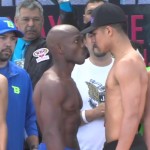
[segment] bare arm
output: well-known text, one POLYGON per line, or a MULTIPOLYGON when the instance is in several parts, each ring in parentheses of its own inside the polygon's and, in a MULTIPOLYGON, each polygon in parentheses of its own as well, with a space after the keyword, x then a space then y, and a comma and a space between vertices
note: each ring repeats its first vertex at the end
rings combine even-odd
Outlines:
POLYGON ((62 112, 62 107, 63 101, 65 98, 64 91, 61 85, 58 81, 44 80, 44 83, 42 79, 42 83, 37 85, 34 91, 34 99, 37 115, 39 125, 41 129, 43 140, 43 141, 46 145, 48 150, 64 150, 65 146, 63 142, 62 129, 63 128, 62 117, 63 113, 62 112), (40 94, 40 100, 39 97, 39 92, 40 94))
POLYGON ((149 78, 148 87, 147 96, 145 108, 144 119, 144 138, 148 148, 148 150, 150 150, 150 72, 148 72, 149 78))
POLYGON ((4 77, 0 75, 0 150, 6 150, 7 138, 7 132, 6 117, 7 108, 8 98, 8 86, 7 79, 4 77))
POLYGON ((145 97, 146 91, 147 86, 144 85, 146 84, 142 82, 143 79, 141 75, 141 71, 147 78, 147 75, 146 70, 139 70, 135 63, 133 64, 128 61, 126 63, 126 61, 122 63, 118 65, 118 66, 116 69, 116 78, 118 82, 120 88, 121 96, 121 100, 123 112, 123 114, 121 122, 119 139, 118 144, 116 150, 126 150, 130 149, 130 147, 137 132, 142 113, 141 110, 140 105, 143 105, 144 108, 145 101, 145 97), (141 91, 145 90, 144 92, 141 91))

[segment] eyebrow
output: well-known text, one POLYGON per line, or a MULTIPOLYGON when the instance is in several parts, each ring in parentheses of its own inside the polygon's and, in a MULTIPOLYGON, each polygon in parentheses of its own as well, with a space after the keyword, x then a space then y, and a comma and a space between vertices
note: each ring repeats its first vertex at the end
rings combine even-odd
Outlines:
POLYGON ((93 11, 93 9, 90 9, 86 11, 88 12, 88 13, 93 11))

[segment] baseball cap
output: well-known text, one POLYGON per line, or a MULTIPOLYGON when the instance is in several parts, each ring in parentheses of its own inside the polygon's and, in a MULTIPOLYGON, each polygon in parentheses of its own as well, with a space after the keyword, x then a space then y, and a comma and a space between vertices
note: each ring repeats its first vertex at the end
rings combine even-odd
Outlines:
POLYGON ((6 17, 0 17, 0 35, 3 34, 10 32, 14 32, 15 33, 17 37, 22 37, 25 35, 20 31, 19 31, 11 20, 6 17))
POLYGON ((126 22, 127 20, 126 16, 123 10, 118 6, 114 4, 107 2, 95 8, 92 13, 91 18, 91 23, 90 27, 86 28, 80 32, 83 34, 91 32, 99 27, 107 25, 115 24, 120 23, 126 22))

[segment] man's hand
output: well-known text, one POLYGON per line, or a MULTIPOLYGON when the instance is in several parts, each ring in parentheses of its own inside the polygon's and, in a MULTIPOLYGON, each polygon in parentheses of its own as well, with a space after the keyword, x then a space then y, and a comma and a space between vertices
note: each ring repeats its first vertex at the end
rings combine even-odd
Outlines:
MULTIPOLYGON (((86 122, 90 122, 96 120, 97 119, 101 119, 99 118, 104 117, 105 113, 105 103, 103 102, 104 103, 100 103, 96 108, 88 110, 85 110, 84 119, 85 117, 86 119, 87 121, 86 122)), ((83 117, 82 112, 81 110, 81 122, 82 126, 84 124, 86 124, 85 121, 84 122, 85 119, 83 121, 83 117)))
POLYGON ((39 140, 38 141, 38 136, 32 135, 28 137, 27 136, 27 140, 26 138, 28 144, 30 148, 30 150, 38 150, 39 140))
POLYGON ((103 117, 105 113, 105 103, 103 102, 99 104, 95 109, 96 112, 97 110, 97 113, 101 116, 99 117, 103 117))

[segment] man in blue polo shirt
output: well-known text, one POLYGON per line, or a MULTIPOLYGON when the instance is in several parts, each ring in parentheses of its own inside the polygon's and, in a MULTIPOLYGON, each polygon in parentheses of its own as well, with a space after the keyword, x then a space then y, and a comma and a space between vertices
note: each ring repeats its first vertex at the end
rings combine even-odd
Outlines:
POLYGON ((30 149, 35 150, 37 145, 38 145, 38 133, 36 123, 36 117, 32 99, 32 84, 29 76, 25 70, 18 67, 12 62, 10 61, 9 60, 14 50, 15 44, 16 46, 17 37, 23 37, 23 33, 16 29, 16 28, 12 21, 5 17, 0 17, 0 73, 7 77, 8 81, 8 106, 7 117, 8 135, 7 150, 23 150, 24 140, 24 129, 26 130, 28 137, 28 138, 30 149))

